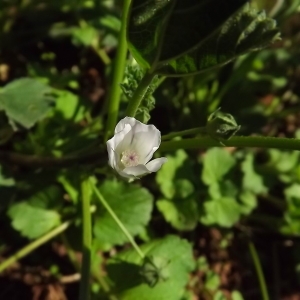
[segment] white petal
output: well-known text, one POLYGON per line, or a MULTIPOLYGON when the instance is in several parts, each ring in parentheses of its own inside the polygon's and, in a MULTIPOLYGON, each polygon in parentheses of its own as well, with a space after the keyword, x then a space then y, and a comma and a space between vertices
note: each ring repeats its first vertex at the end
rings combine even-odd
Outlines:
POLYGON ((128 124, 132 127, 134 127, 136 123, 136 122, 140 122, 138 121, 134 118, 130 117, 126 117, 121 120, 120 120, 116 126, 115 130, 115 134, 121 131, 125 128, 126 124, 128 124))
POLYGON ((124 138, 127 137, 129 133, 130 134, 132 127, 128 124, 126 124, 123 130, 114 135, 111 139, 107 141, 107 148, 109 159, 109 163, 111 167, 115 169, 118 168, 121 153, 117 151, 122 145, 126 146, 126 143, 128 139, 124 138), (122 144, 121 145, 121 146, 118 145, 122 144))
POLYGON ((146 164, 146 168, 151 172, 156 172, 161 168, 162 164, 164 164, 167 160, 167 158, 161 157, 163 158, 158 158, 153 160, 146 164))
POLYGON ((123 172, 129 175, 133 175, 135 177, 139 177, 143 175, 151 173, 146 167, 146 166, 141 164, 134 167, 128 167, 123 170, 123 172))
POLYGON ((107 142, 113 150, 116 150, 117 146, 124 141, 125 136, 132 130, 132 127, 128 124, 126 124, 123 129, 123 130, 117 133, 109 140, 107 142))
POLYGON ((114 148, 113 150, 114 140, 113 142, 114 136, 113 138, 107 141, 107 148, 109 160, 109 165, 113 168, 114 168, 115 170, 116 166, 117 157, 114 148))
POLYGON ((128 174, 124 172, 121 170, 117 170, 117 173, 121 176, 125 178, 131 179, 135 179, 137 178, 133 175, 128 174))
POLYGON ((148 127, 135 126, 133 129, 133 133, 132 148, 136 150, 139 154, 140 158, 140 162, 141 164, 145 164, 152 158, 153 154, 158 148, 161 142, 161 135, 159 130, 153 125, 145 125, 148 127))

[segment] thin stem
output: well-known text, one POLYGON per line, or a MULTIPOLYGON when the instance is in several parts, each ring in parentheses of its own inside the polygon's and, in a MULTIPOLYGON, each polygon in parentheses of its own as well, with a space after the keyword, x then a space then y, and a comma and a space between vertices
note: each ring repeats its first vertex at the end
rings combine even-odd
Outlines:
POLYGON ((129 101, 128 106, 126 112, 126 116, 133 117, 134 117, 141 102, 151 83, 153 79, 156 75, 155 73, 149 73, 147 72, 142 79, 139 84, 132 97, 129 101))
POLYGON ((258 254, 254 245, 250 240, 248 243, 249 250, 254 264, 254 265, 257 275, 261 291, 262 299, 263 300, 269 300, 269 296, 262 268, 258 254))
POLYGON ((61 235, 61 239, 66 249, 68 257, 70 261, 73 265, 73 266, 76 270, 78 273, 80 270, 80 265, 76 257, 76 255, 74 251, 71 247, 65 234, 63 232, 61 235))
MULTIPOLYGON (((118 298, 114 295, 112 293, 109 285, 106 281, 104 277, 100 272, 99 266, 98 265, 93 268, 92 269, 92 273, 93 277, 97 280, 109 299, 110 300, 118 300, 118 298)), ((61 237, 64 244, 67 250, 67 254, 75 269, 78 271, 80 270, 80 267, 78 262, 76 258, 76 255, 74 251, 71 247, 65 235, 63 234, 62 233, 61 237)))
MULTIPOLYGON (((300 150, 300 139, 282 138, 271 137, 255 136, 243 137, 245 136, 236 136, 227 141, 222 141, 222 143, 229 147, 243 147, 266 148, 273 148, 291 150, 300 150)), ((187 139, 167 141, 162 142, 160 149, 162 151, 173 151, 179 149, 194 149, 216 147, 224 147, 221 143, 215 140, 208 136, 187 139)))
MULTIPOLYGON (((99 148, 94 151, 94 152, 86 154, 76 155, 70 155, 63 157, 59 158, 53 157, 46 157, 35 155, 26 155, 19 153, 3 151, 0 151, 0 161, 5 163, 9 163, 19 165, 30 167, 41 167, 56 168, 67 167, 81 164, 90 163, 95 163, 95 160, 99 160, 101 149, 99 148)), ((107 161, 104 159, 100 159, 101 162, 107 161)))
POLYGON ((112 293, 109 285, 106 281, 102 274, 100 274, 99 269, 99 268, 97 265, 98 270, 94 270, 93 272, 93 276, 96 278, 103 290, 106 294, 109 300, 118 300, 117 296, 112 293))
MULTIPOLYGON (((0 151, 0 161, 5 163, 25 166, 34 168, 37 167, 49 168, 74 166, 82 164, 91 163, 95 164, 95 160, 98 160, 97 165, 106 163, 106 157, 100 154, 103 153, 103 149, 99 148, 89 154, 71 155, 59 158, 51 157, 46 157, 34 155, 26 155, 19 153, 0 151)), ((291 150, 300 150, 300 139, 285 138, 254 136, 244 137, 246 136, 235 136, 227 141, 222 141, 222 143, 229 147, 242 147, 265 148, 273 148, 291 150)), ((201 137, 167 141, 163 141, 160 147, 160 151, 174 151, 178 149, 194 149, 216 147, 225 147, 222 144, 208 136, 199 136, 201 137)), ((165 140, 167 136, 171 137, 167 135, 162 138, 165 140)))
POLYGON ((81 278, 80 285, 79 300, 86 300, 90 299, 90 277, 91 255, 91 248, 92 248, 91 244, 92 240, 91 231, 91 220, 90 201, 90 197, 91 197, 89 181, 86 179, 84 179, 81 184, 82 213, 83 235, 83 247, 82 254, 83 254, 81 270, 81 278))
POLYGON ((173 132, 166 135, 163 135, 161 139, 162 139, 162 141, 171 139, 176 137, 180 137, 188 135, 193 135, 202 134, 206 133, 206 128, 204 127, 199 127, 191 129, 190 129, 177 132, 173 132))
POLYGON ((24 257, 36 249, 40 246, 44 244, 54 237, 58 235, 64 231, 70 226, 71 222, 72 221, 66 221, 60 225, 44 235, 27 245, 23 248, 18 251, 13 255, 7 259, 3 261, 0 265, 0 272, 4 271, 8 267, 13 264, 20 259, 24 257))
POLYGON ((118 45, 115 62, 114 64, 113 75, 112 83, 108 99, 108 117, 106 126, 105 141, 110 135, 112 133, 117 121, 118 114, 120 101, 121 92, 120 83, 122 83, 123 78, 125 70, 127 51, 127 42, 126 38, 127 22, 130 4, 131 0, 124 0, 123 3, 122 13, 121 20, 121 28, 119 34, 118 41, 118 45))
POLYGON ((136 243, 131 235, 123 224, 114 212, 105 199, 97 188, 94 183, 94 179, 93 181, 91 177, 90 183, 92 186, 92 188, 103 206, 104 206, 107 211, 111 216, 122 231, 134 248, 141 258, 144 259, 145 257, 144 253, 142 251, 136 243))

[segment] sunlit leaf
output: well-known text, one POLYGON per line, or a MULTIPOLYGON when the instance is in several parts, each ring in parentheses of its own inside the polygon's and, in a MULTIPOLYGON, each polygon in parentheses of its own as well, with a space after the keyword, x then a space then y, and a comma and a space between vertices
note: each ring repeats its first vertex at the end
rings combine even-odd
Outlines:
POLYGON ((257 199, 256 195, 252 192, 248 191, 243 191, 239 197, 241 205, 240 204, 240 209, 242 213, 246 215, 250 214, 257 205, 257 199))
POLYGON ((167 199, 171 199, 176 196, 181 197, 185 197, 191 194, 194 190, 193 186, 189 180, 187 179, 191 177, 192 172, 191 171, 190 165, 187 160, 188 157, 185 151, 181 150, 177 150, 175 155, 167 155, 168 163, 163 165, 159 171, 156 176, 156 180, 160 187, 161 192, 167 199))
POLYGON ((231 295, 232 299, 233 300, 244 300, 244 298, 240 292, 235 290, 236 291, 233 291, 231 295))
MULTIPOLYGON (((107 180, 100 186, 100 190, 104 197, 118 217, 130 233, 134 236, 142 232, 144 228, 149 222, 153 204, 153 197, 145 188, 121 182, 107 180)), ((113 245, 121 245, 128 241, 124 234, 110 215, 102 206, 99 202, 94 228, 94 232, 97 244, 102 248, 107 249, 113 245)))
POLYGON ((142 264, 141 259, 134 250, 127 251, 123 253, 118 254, 114 259, 110 260, 108 267, 108 273, 114 284, 119 300, 158 300, 180 300, 184 292, 184 288, 188 281, 190 272, 194 269, 195 265, 192 253, 191 245, 187 241, 183 240, 176 236, 168 236, 160 240, 155 240, 142 246, 141 249, 146 256, 160 261, 160 271, 166 276, 151 287, 147 284, 140 275, 142 264))
POLYGON ((8 117, 13 121, 27 128, 31 127, 38 121, 46 116, 46 115, 53 105, 55 99, 52 94, 52 89, 48 86, 44 84, 37 80, 28 78, 23 78, 14 81, 8 84, 2 89, 0 91, 0 109, 4 110, 8 117))
POLYGON ((214 291, 219 287, 220 283, 220 278, 218 274, 210 270, 209 269, 206 273, 205 284, 205 288, 211 291, 214 291))
POLYGON ((172 224, 173 227, 179 230, 193 230, 196 226, 198 222, 198 216, 199 218, 197 199, 196 201, 195 196, 191 196, 183 199, 169 200, 161 199, 156 202, 157 207, 159 211, 163 214, 166 221, 172 224))
POLYGON ((210 185, 215 183, 221 180, 225 174, 227 174, 230 170, 235 164, 235 159, 230 153, 225 150, 217 148, 214 148, 207 151, 203 159, 203 164, 202 179, 205 184, 210 185))
POLYGON ((254 157, 253 153, 248 153, 243 163, 242 164, 242 171, 244 172, 243 181, 243 188, 256 194, 263 193, 267 192, 267 188, 264 184, 262 176, 261 176, 255 172, 254 167, 254 157))
POLYGON ((206 225, 217 225, 225 227, 230 227, 234 225, 239 219, 241 214, 241 210, 239 205, 235 199, 227 197, 217 199, 209 200, 204 203, 204 207, 203 214, 200 218, 200 222, 206 225))
POLYGON ((50 187, 32 196, 28 199, 11 205, 8 211, 8 215, 11 219, 13 228, 18 231, 24 236, 30 239, 36 238, 46 233, 54 227, 60 223, 60 214, 53 208, 56 208, 62 200, 62 196, 61 192, 58 188, 54 186, 50 186, 50 187))

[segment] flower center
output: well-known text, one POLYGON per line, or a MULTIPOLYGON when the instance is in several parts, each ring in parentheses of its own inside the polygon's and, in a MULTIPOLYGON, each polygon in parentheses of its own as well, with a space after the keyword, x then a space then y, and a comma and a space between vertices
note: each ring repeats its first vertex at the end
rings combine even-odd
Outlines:
POLYGON ((137 153, 133 150, 125 150, 122 154, 121 160, 122 164, 126 167, 133 167, 138 165, 139 163, 139 157, 137 153))

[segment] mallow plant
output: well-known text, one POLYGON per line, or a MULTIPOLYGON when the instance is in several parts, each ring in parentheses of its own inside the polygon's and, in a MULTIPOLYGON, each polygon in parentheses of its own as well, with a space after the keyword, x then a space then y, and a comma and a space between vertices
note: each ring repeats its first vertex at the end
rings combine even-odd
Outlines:
MULTIPOLYGON (((37 221, 50 220, 45 228, 38 228, 28 236, 26 224, 18 221, 23 212, 31 211, 28 203, 34 203, 32 199, 12 207, 8 213, 14 228, 34 241, 0 264, 0 270, 4 270, 19 258, 23 257, 44 243, 76 224, 80 224, 82 240, 82 255, 79 300, 91 300, 91 289, 96 298, 134 300, 180 300, 184 297, 189 275, 195 268, 191 245, 179 236, 169 235, 159 240, 151 240, 144 227, 150 222, 153 205, 153 196, 141 185, 145 176, 158 171, 169 164, 176 165, 174 161, 166 158, 170 152, 177 151, 178 157, 185 154, 176 150, 218 147, 252 147, 300 150, 300 140, 284 138, 256 136, 238 136, 240 126, 232 115, 217 108, 207 119, 206 125, 166 134, 162 136, 156 124, 147 124, 155 104, 153 93, 166 78, 197 75, 218 68, 242 55, 264 48, 280 39, 275 20, 266 15, 265 11, 258 11, 245 0, 124 0, 118 41, 111 82, 105 106, 107 118, 103 128, 97 128, 101 134, 101 147, 85 149, 69 156, 45 157, 0 154, 8 161, 39 168, 58 166, 63 168, 76 164, 100 160, 97 169, 90 166, 78 168, 76 174, 61 173, 56 180, 63 185, 75 207, 80 207, 81 217, 64 220, 53 211, 44 211, 45 205, 50 207, 53 188, 36 215, 37 221), (105 267, 107 275, 93 269, 93 261, 97 259, 96 250, 108 251, 127 242, 133 246, 108 259, 105 267), (96 278, 100 281, 101 291, 91 288, 91 281, 96 278), (121 97, 126 98, 126 107, 120 105, 121 97), (139 236, 139 243, 135 241, 134 236, 139 236), (103 175, 108 179, 102 181, 103 175)), ((0 106, 15 127, 22 126, 29 129, 51 110, 52 94, 42 82, 34 82, 29 78, 9 84, 1 90, 0 106), (9 103, 8 98, 19 99, 15 95, 15 89, 25 89, 31 85, 44 96, 41 102, 33 97, 27 101, 35 107, 28 117, 20 116, 9 103)), ((263 299, 268 299, 264 281, 258 265, 263 299)), ((171 184, 166 189, 165 196, 169 195, 167 189, 175 190, 171 184)), ((206 178, 206 183, 211 185, 212 192, 214 185, 206 178)), ((159 209, 165 203, 159 200, 159 209)), ((223 160, 230 163, 230 157, 223 160)))

